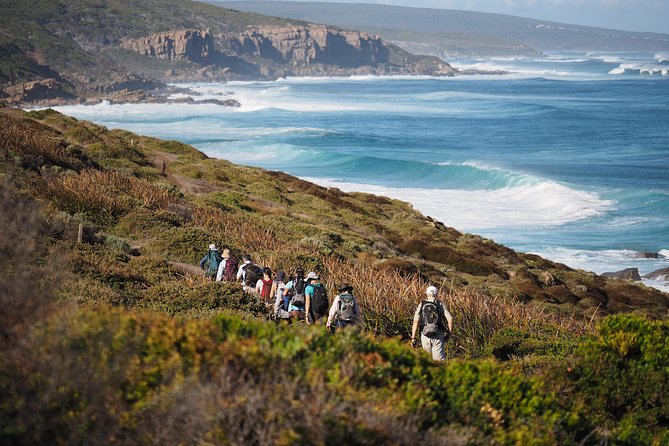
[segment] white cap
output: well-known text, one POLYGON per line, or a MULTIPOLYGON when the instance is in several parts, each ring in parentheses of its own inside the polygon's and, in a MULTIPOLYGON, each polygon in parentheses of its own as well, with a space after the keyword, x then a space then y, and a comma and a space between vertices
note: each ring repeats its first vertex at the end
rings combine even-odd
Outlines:
POLYGON ((307 276, 307 280, 314 279, 319 279, 319 275, 315 272, 311 271, 313 272, 309 272, 307 276))
POLYGON ((426 294, 429 296, 436 296, 438 293, 438 291, 436 287, 431 285, 432 286, 428 286, 426 290, 426 294))
POLYGON ((216 245, 212 243, 212 244, 209 245, 209 249, 212 250, 217 250, 217 249, 216 245))

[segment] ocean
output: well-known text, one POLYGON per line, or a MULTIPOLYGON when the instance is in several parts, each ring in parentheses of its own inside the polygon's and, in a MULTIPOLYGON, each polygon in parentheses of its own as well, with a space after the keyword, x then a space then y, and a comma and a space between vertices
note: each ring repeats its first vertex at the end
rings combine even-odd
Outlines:
MULTIPOLYGON (((509 75, 476 75, 451 78, 411 77, 286 78, 268 82, 195 83, 178 85, 193 90, 193 99, 237 99, 242 107, 234 108, 210 104, 141 104, 56 107, 63 113, 106 126, 191 144, 210 156, 289 173, 317 183, 349 191, 365 191, 406 200, 423 213, 461 231, 475 233, 523 252, 535 253, 568 266, 600 273, 635 267, 642 275, 669 265, 669 54, 589 53, 556 53, 533 59, 448 60, 455 67, 508 71, 509 75), (658 258, 642 258, 639 253, 654 253, 658 258)), ((669 292, 669 284, 645 280, 646 284, 669 292)))

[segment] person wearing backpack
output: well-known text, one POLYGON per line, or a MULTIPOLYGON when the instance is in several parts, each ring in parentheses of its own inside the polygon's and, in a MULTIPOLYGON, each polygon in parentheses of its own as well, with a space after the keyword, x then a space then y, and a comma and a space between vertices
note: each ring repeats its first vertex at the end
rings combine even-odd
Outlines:
POLYGON ((343 283, 338 289, 339 294, 333 300, 329 313, 326 325, 326 329, 334 333, 337 328, 343 328, 349 326, 354 326, 358 324, 359 320, 359 312, 356 300, 353 295, 353 287, 347 283, 343 283))
POLYGON ((263 276, 256 281, 255 288, 255 292, 260 296, 262 300, 266 305, 271 305, 270 301, 272 296, 272 291, 274 287, 274 282, 272 278, 273 272, 268 266, 263 269, 263 276))
POLYGON ((305 311, 307 319, 307 324, 311 325, 316 323, 328 313, 329 304, 325 287, 320 281, 320 278, 318 274, 314 272, 310 272, 307 277, 308 284, 305 289, 305 311))
POLYGON ((225 281, 234 281, 234 277, 237 270, 237 261, 230 255, 230 250, 226 248, 222 253, 222 259, 219 264, 216 276, 216 282, 225 281))
POLYGON ((305 291, 306 285, 304 275, 304 270, 301 268, 296 268, 294 276, 286 285, 283 292, 284 297, 287 297, 289 302, 288 307, 290 318, 296 320, 305 320, 305 302, 306 304, 305 291))
POLYGON ((278 271, 273 285, 274 295, 273 319, 276 321, 284 320, 290 323, 290 314, 289 309, 291 296, 284 294, 286 286, 286 274, 282 271, 278 271))
POLYGON ((199 263, 200 268, 204 271, 205 277, 212 279, 215 279, 219 265, 222 259, 216 246, 213 242, 209 247, 208 251, 199 263))
POLYGON ((251 257, 245 254, 242 258, 243 262, 238 271, 235 279, 242 282, 242 287, 244 291, 254 291, 258 280, 262 277, 263 272, 261 267, 253 263, 251 257))
POLYGON ((413 322, 411 340, 412 347, 416 347, 418 343, 417 334, 418 329, 420 329, 420 340, 422 348, 431 355, 434 360, 439 361, 445 361, 445 343, 452 332, 452 317, 449 311, 445 309, 443 303, 437 299, 438 289, 434 286, 429 286, 426 290, 426 299, 421 302, 415 312, 413 322))

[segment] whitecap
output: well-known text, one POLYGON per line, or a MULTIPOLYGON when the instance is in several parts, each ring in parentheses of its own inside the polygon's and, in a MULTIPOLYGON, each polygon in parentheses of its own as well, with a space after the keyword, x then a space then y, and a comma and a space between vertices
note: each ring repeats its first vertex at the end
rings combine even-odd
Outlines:
POLYGON ((345 191, 361 191, 398 199, 411 203, 416 209, 441 221, 448 226, 465 231, 474 231, 497 228, 552 227, 601 215, 614 207, 615 203, 601 198, 593 193, 575 190, 555 182, 549 181, 491 190, 469 190, 390 187, 347 182, 333 179, 307 178, 305 179, 327 187, 336 187, 345 191))

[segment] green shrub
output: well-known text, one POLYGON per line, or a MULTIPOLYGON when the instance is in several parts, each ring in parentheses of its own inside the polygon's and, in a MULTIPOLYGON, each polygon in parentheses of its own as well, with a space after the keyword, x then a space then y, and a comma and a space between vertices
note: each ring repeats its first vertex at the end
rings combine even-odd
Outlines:
POLYGON ((630 315, 618 315, 603 319, 598 327, 598 335, 589 341, 578 350, 578 358, 573 365, 573 372, 568 375, 573 386, 573 393, 583 398, 596 424, 617 444, 660 444, 661 439, 669 436, 669 321, 652 321, 640 316, 630 315))

